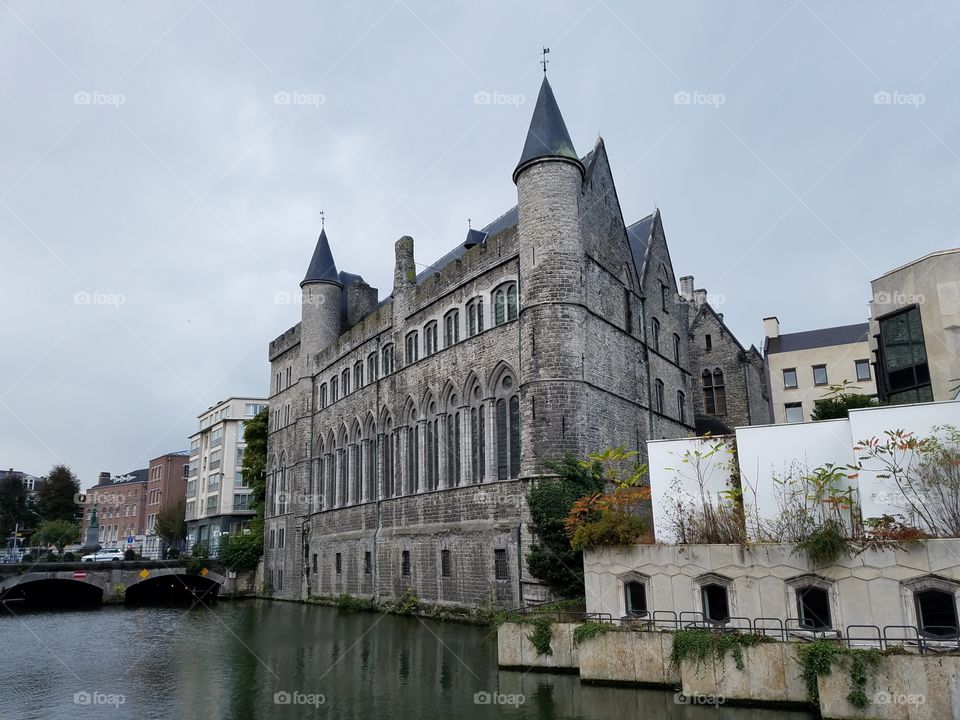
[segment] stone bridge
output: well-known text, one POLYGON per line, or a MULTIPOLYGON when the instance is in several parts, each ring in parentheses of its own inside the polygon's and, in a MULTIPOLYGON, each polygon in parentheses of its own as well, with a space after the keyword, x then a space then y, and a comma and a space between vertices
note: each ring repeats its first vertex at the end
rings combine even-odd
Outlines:
POLYGON ((0 565, 0 603, 7 604, 12 608, 59 605, 93 605, 117 603, 140 604, 159 602, 214 602, 228 583, 233 595, 236 590, 235 577, 228 578, 213 568, 203 568, 198 572, 189 572, 185 564, 178 561, 116 561, 108 562, 37 563, 32 565, 0 565))

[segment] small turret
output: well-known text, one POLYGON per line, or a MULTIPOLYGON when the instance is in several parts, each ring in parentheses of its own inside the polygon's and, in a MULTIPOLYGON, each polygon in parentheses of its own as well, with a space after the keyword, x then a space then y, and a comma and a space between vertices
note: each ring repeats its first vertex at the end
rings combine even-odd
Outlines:
POLYGON ((310 360, 314 355, 335 341, 341 333, 341 306, 343 289, 326 234, 322 228, 306 275, 300 285, 302 290, 301 307, 301 357, 304 363, 303 367, 307 374, 312 373, 312 364, 310 360))

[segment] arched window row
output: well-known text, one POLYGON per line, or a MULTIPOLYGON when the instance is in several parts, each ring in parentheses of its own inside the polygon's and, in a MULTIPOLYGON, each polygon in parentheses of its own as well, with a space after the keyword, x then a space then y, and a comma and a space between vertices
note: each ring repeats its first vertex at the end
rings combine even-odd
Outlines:
POLYGON ((488 294, 480 294, 469 299, 463 307, 448 308, 441 317, 432 318, 424 323, 422 327, 407 334, 405 338, 404 364, 412 364, 421 358, 430 356, 442 349, 456 345, 463 338, 469 338, 482 333, 485 329, 498 326, 518 318, 519 308, 518 286, 516 281, 511 280, 498 285, 488 294))
POLYGON ((385 411, 377 422, 370 415, 364 423, 356 420, 335 430, 326 430, 315 440, 309 484, 310 508, 312 512, 349 506, 377 500, 519 477, 521 460, 521 422, 518 384, 513 370, 503 367, 495 376, 488 392, 475 376, 461 392, 450 383, 441 399, 429 392, 420 403, 411 400, 395 415, 385 411))
POLYGON ((352 366, 331 374, 330 378, 317 386, 316 395, 316 405, 317 409, 323 409, 343 398, 351 393, 377 381, 381 378, 394 373, 394 352, 393 343, 383 345, 380 350, 368 354, 365 360, 357 360, 352 366))

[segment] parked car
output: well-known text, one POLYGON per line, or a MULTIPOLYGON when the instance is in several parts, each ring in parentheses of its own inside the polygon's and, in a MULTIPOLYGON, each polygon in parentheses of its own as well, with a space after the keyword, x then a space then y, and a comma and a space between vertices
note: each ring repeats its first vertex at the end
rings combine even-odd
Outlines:
POLYGON ((117 548, 103 548, 91 554, 85 555, 81 558, 81 562, 99 562, 120 561, 124 560, 124 551, 117 548))

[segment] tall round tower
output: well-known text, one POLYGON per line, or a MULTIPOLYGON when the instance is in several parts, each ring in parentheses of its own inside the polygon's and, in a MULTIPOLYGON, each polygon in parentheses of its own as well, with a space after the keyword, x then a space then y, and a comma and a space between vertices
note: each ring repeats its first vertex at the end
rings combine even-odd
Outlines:
POLYGON ((312 357, 335 341, 341 333, 341 306, 343 289, 324 228, 322 229, 306 275, 300 285, 302 291, 301 308, 301 356, 306 376, 313 373, 312 357))
POLYGON ((587 317, 583 279, 584 251, 580 225, 580 208, 584 169, 575 151, 548 80, 544 77, 520 160, 512 176, 517 186, 520 259, 520 358, 522 458, 521 474, 527 476, 543 473, 542 461, 559 457, 566 449, 582 455, 587 451, 583 428, 587 420, 587 390, 584 377, 587 317))

